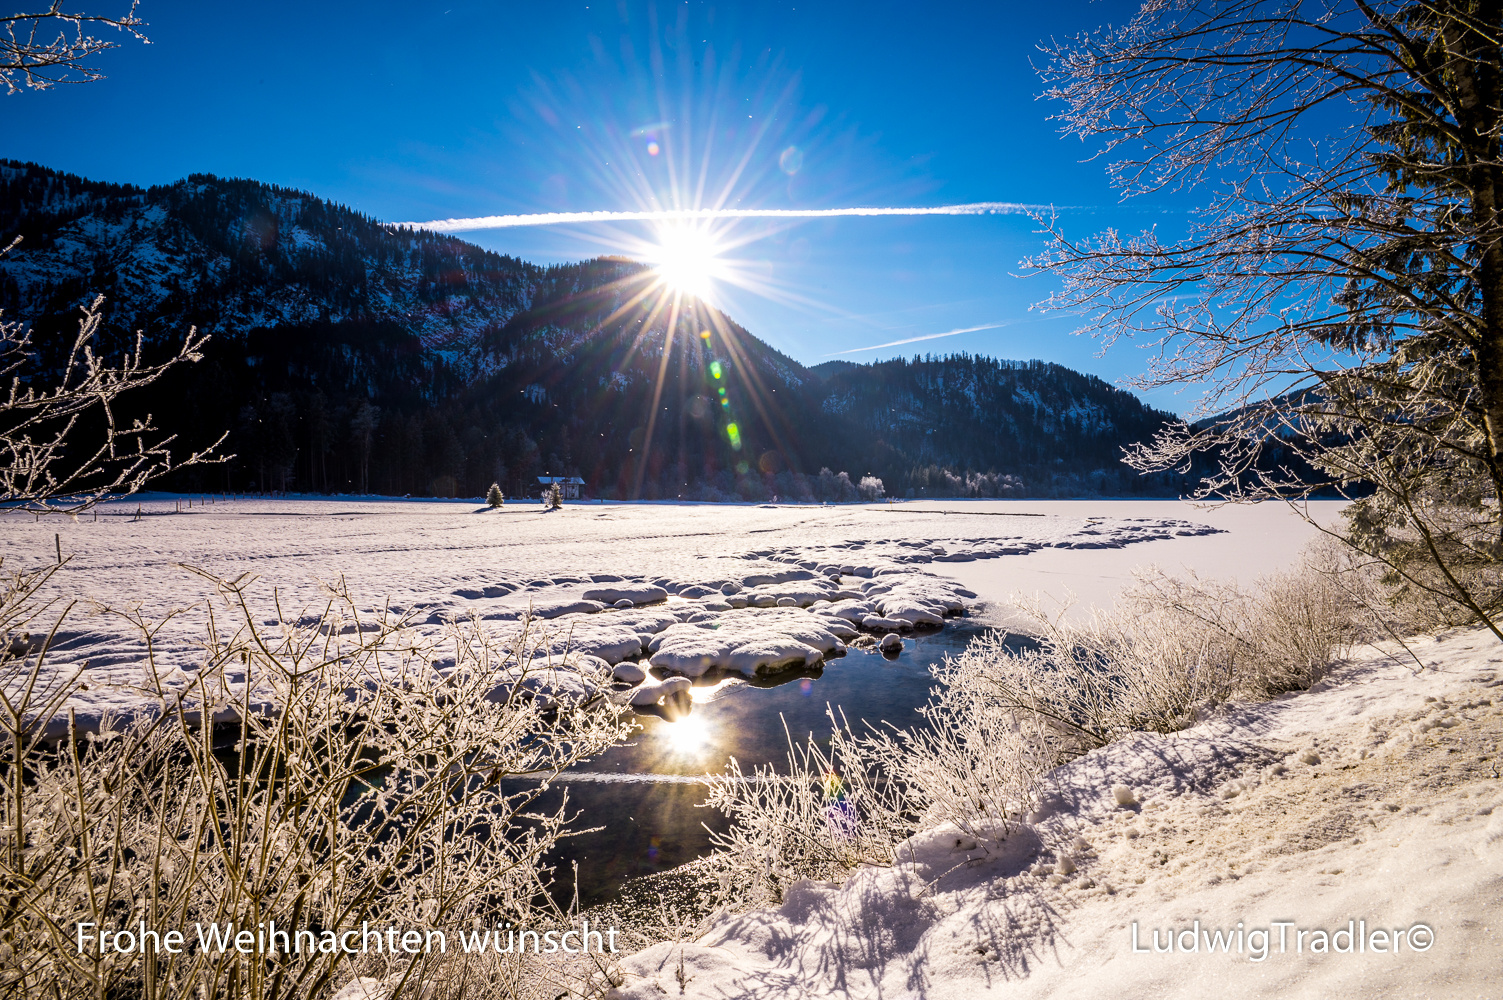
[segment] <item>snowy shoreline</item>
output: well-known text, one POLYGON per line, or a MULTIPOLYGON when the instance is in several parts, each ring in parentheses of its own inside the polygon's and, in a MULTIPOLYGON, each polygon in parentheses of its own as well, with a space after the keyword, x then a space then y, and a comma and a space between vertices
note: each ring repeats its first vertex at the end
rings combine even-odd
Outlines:
POLYGON ((521 663, 498 675, 498 684, 522 681, 540 698, 575 701, 605 689, 618 700, 645 708, 682 695, 695 678, 722 674, 761 675, 814 664, 854 642, 869 644, 916 627, 933 627, 986 599, 941 572, 977 562, 1003 563, 1045 552, 1106 552, 1201 538, 1224 531, 1184 517, 1104 515, 1077 508, 1069 513, 1031 511, 1032 503, 903 505, 901 518, 881 506, 570 505, 552 513, 530 504, 487 510, 446 502, 332 499, 233 500, 188 506, 186 497, 151 495, 105 505, 97 517, 7 522, 5 538, 15 564, 59 548, 70 558, 42 596, 87 601, 64 623, 50 657, 52 680, 86 662, 87 688, 68 702, 85 730, 109 716, 147 710, 192 682, 206 623, 206 580, 182 568, 191 565, 228 580, 247 572, 261 577, 258 611, 276 601, 291 621, 308 623, 327 599, 327 582, 339 577, 363 609, 405 615, 415 633, 434 640, 455 622, 478 621, 504 641, 519 637, 521 619, 532 616, 529 650, 546 658, 546 671, 521 663), (155 676, 144 676, 143 644, 122 612, 148 620, 177 615, 154 639, 155 676), (966 519, 961 538, 952 511, 1031 515, 966 519))
POLYGON ((1488 632, 1472 630, 1411 643, 1422 669, 1401 649, 1380 647, 1355 658, 1309 691, 1242 705, 1180 734, 1136 734, 1048 774, 1041 808, 1004 838, 978 840, 947 824, 907 840, 892 868, 862 868, 842 884, 805 881, 790 887, 780 908, 724 916, 694 943, 656 945, 627 959, 619 1000, 663 995, 837 997, 921 996, 933 1000, 976 997, 1336 997, 1493 995, 1499 912, 1503 897, 1503 794, 1497 776, 1503 727, 1503 651, 1488 632), (1267 929, 1283 923, 1310 933, 1279 948, 1277 931, 1261 959, 1249 948, 1141 950, 1157 931, 1267 929), (1349 926, 1363 931, 1363 951, 1341 941, 1349 926), (1383 929, 1382 952, 1365 948, 1372 929, 1383 929), (1407 949, 1392 946, 1413 927, 1422 927, 1407 949))

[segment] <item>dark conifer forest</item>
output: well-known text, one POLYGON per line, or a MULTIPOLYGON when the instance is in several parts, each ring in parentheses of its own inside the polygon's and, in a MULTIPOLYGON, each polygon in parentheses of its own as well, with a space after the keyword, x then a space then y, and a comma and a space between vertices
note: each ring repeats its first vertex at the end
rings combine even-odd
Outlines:
POLYGON ((127 350, 141 332, 149 354, 164 354, 192 326, 213 335, 204 358, 140 392, 122 417, 149 413, 189 450, 228 432, 225 464, 187 469, 161 485, 182 490, 251 490, 479 497, 494 480, 509 496, 536 495, 538 475, 581 475, 589 497, 638 498, 854 500, 864 477, 881 479, 887 496, 983 496, 1174 495, 1184 488, 1177 476, 1140 477, 1120 463, 1121 445, 1148 437, 1169 418, 1101 380, 1052 364, 959 355, 803 367, 698 300, 667 305, 648 267, 615 257, 544 268, 440 234, 387 225, 304 192, 202 175, 150 189, 94 182, 29 164, 0 160, 0 242, 22 241, 0 260, 0 309, 31 326, 45 374, 72 344, 81 305, 105 295, 104 352, 127 350))

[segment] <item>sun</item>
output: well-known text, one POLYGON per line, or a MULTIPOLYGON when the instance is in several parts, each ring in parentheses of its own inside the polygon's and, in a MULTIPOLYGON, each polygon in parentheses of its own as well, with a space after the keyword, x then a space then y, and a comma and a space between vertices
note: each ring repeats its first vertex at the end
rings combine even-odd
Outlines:
POLYGON ((657 232, 657 243, 649 255, 660 282, 674 293, 707 299, 712 290, 714 279, 722 277, 725 270, 719 256, 723 249, 707 229, 683 224, 663 226, 657 232))

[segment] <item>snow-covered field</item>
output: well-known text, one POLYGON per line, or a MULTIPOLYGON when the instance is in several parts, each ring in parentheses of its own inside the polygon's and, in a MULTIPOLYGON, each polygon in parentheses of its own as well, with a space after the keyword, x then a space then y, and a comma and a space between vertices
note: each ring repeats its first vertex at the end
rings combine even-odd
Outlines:
MULTIPOLYGON (((1004 840, 975 842, 947 827, 915 836, 904 864, 860 872, 843 886, 799 883, 779 910, 727 916, 696 944, 659 946, 627 959, 622 997, 1292 996, 1297 997, 1496 997, 1503 879, 1503 790, 1497 749, 1503 734, 1503 647, 1475 630, 1417 642, 1412 649, 1365 650, 1313 691, 1243 706, 1176 736, 1142 735, 1090 755, 1052 774, 1042 810, 1004 840)), ((966 610, 984 620, 1015 622, 1002 607, 1011 592, 1076 593, 1083 604, 1107 604, 1140 564, 1247 581, 1290 564, 1315 531, 1284 507, 1202 509, 1168 501, 936 502, 833 507, 575 504, 550 514, 534 503, 481 512, 472 503, 329 499, 197 501, 157 496, 107 505, 95 519, 6 519, 0 532, 7 567, 38 566, 70 554, 48 594, 84 600, 69 617, 54 669, 90 662, 80 717, 145 704, 140 643, 113 608, 152 618, 187 607, 156 639, 161 669, 193 670, 209 584, 184 564, 227 578, 253 573, 268 611, 272 594, 293 614, 322 608, 325 583, 342 578, 358 603, 406 612, 422 629, 472 615, 504 631, 530 608, 572 652, 581 685, 615 670, 633 700, 656 700, 704 672, 767 672, 966 610)), ((1322 522, 1338 516, 1334 503, 1316 509, 1322 522)))
MULTIPOLYGON (((711 671, 757 674, 815 662, 851 641, 867 641, 1004 599, 1013 588, 1006 568, 1016 564, 1025 583, 1029 569, 1069 554, 1095 561, 1140 551, 1139 561, 1172 564, 1209 540, 1234 534, 1205 522, 1227 515, 1172 502, 945 502, 835 506, 647 504, 574 504, 550 513, 534 502, 487 510, 470 503, 335 498, 260 500, 147 496, 105 506, 76 520, 11 518, 2 523, 7 567, 35 566, 55 560, 58 549, 70 560, 49 584, 48 595, 82 600, 64 625, 50 663, 57 672, 88 662, 87 687, 72 703, 83 726, 111 712, 156 702, 156 689, 185 684, 200 661, 210 583, 187 566, 227 579, 255 575, 255 595, 270 620, 273 597, 291 620, 321 610, 327 585, 341 578, 358 605, 404 613, 420 629, 438 630, 448 620, 476 617, 502 630, 528 612, 547 622, 546 652, 568 659, 568 669, 547 679, 557 697, 578 697, 614 666, 618 680, 640 686, 619 696, 642 705, 672 695, 683 683, 644 672, 694 678, 711 671), (157 677, 142 676, 144 643, 129 619, 157 620, 182 611, 153 637, 157 677), (1001 573, 969 579, 977 565, 999 566, 1001 573)), ((1311 529, 1281 508, 1279 542, 1250 546, 1291 556, 1311 529)))

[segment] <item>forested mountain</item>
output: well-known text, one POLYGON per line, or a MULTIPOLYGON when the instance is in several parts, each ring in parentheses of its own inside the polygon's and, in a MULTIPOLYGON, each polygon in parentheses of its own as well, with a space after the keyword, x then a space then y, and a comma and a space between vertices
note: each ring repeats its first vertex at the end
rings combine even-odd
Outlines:
POLYGON ((1020 492, 1121 493, 1176 487, 1177 481, 1144 482, 1120 464, 1121 445, 1150 437, 1170 416, 1143 406, 1135 397, 1099 379, 1052 363, 1005 361, 961 354, 941 358, 900 359, 828 370, 821 391, 821 410, 836 420, 852 464, 883 469, 918 495, 1005 496, 1020 492))
POLYGON ((131 404, 196 447, 228 430, 231 462, 187 471, 167 485, 185 489, 277 489, 449 496, 481 494, 494 479, 510 494, 530 491, 537 474, 582 475, 592 496, 850 499, 863 474, 882 478, 890 495, 1060 495, 1178 491, 1178 481, 1142 481, 1118 462, 1120 444, 1144 437, 1168 418, 1100 380, 1053 365, 965 356, 803 367, 697 300, 674 305, 645 266, 615 257, 543 268, 439 234, 389 226, 302 192, 204 175, 149 189, 93 182, 29 164, 0 160, 0 240, 23 242, 0 261, 0 309, 33 325, 43 359, 53 363, 72 341, 80 306, 104 294, 107 351, 123 348, 142 330, 150 351, 166 352, 192 325, 213 335, 204 360, 139 393, 131 404))

